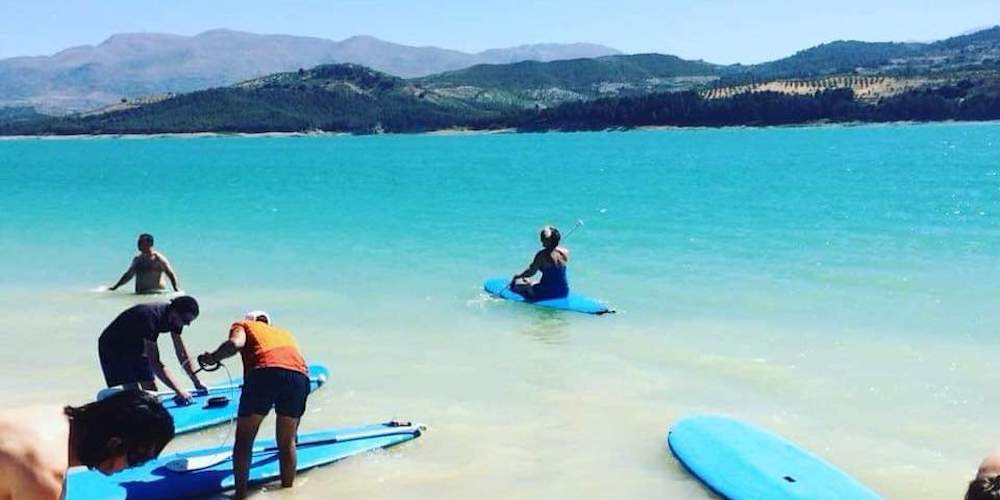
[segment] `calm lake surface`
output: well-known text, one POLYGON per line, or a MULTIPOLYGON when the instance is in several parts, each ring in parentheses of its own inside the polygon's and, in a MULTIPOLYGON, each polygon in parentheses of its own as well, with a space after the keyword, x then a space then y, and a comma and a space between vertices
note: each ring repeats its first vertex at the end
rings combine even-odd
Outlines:
MULTIPOLYGON (((200 299, 203 315, 183 334, 192 353, 215 348, 244 310, 263 309, 297 335, 308 361, 328 364, 333 381, 311 397, 303 430, 398 418, 424 422, 429 430, 417 441, 304 474, 292 491, 268 493, 275 498, 401 499, 710 498, 667 452, 663 442, 670 422, 689 414, 724 413, 764 426, 814 451, 889 498, 959 498, 983 455, 1000 442, 997 362, 1000 358, 1000 124, 647 131, 533 135, 23 139, 0 141, 0 309, 4 317, 0 394, 6 405, 83 403, 102 387, 96 337, 122 309, 149 298, 95 290, 116 280, 129 264, 138 232, 150 232, 178 271, 183 289, 200 299), (538 247, 537 230, 546 223, 568 229, 580 218, 586 224, 563 242, 572 252, 570 287, 612 304, 619 314, 600 317, 549 311, 489 299, 480 291, 483 279, 520 272, 538 247)), ((227 434, 223 427, 175 439, 168 450, 215 445, 227 434)), ((160 347, 175 375, 180 373, 167 338, 160 347)))

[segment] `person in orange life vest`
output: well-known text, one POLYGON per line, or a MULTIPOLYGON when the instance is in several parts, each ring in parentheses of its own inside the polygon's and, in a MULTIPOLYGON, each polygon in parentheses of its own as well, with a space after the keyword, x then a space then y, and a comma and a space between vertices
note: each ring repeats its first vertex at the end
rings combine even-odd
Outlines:
POLYGON ((279 451, 280 474, 282 487, 292 487, 296 472, 296 436, 300 418, 304 413, 310 388, 308 370, 294 337, 286 330, 273 326, 269 315, 263 311, 254 311, 246 314, 245 319, 234 323, 230 329, 229 338, 214 351, 201 354, 197 360, 202 366, 215 364, 240 352, 244 369, 244 382, 238 410, 236 437, 233 452, 233 459, 236 488, 234 498, 240 499, 246 497, 252 447, 261 422, 273 407, 277 415, 276 434, 279 451))

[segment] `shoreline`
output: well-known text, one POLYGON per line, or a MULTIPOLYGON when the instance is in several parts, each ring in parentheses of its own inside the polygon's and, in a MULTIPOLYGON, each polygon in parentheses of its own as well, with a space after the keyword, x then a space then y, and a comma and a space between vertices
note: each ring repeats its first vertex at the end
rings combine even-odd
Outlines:
POLYGON ((144 134, 140 133, 49 134, 29 135, 0 135, 0 141, 27 140, 70 140, 93 139, 117 139, 126 140, 172 138, 190 139, 207 138, 271 138, 331 137, 400 136, 465 136, 521 134, 568 133, 595 132, 628 132, 637 131, 654 132, 696 130, 754 129, 825 128, 848 128, 873 126, 897 126, 998 124, 1000 120, 979 120, 975 121, 943 120, 941 121, 907 121, 873 122, 858 121, 842 122, 818 122, 772 125, 741 125, 707 126, 649 125, 633 127, 610 127, 602 129, 519 129, 511 127, 496 129, 449 128, 422 132, 391 132, 367 134, 357 134, 349 132, 315 131, 285 132, 164 132, 144 134))

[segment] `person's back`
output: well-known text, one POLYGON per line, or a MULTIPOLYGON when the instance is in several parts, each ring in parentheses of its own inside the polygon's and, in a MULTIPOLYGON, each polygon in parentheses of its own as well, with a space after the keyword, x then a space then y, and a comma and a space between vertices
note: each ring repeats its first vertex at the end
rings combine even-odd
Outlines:
POLYGON ((246 343, 241 352, 245 375, 254 369, 271 368, 281 368, 298 372, 308 376, 308 369, 300 352, 296 341, 289 331, 261 321, 244 320, 234 324, 234 328, 238 325, 243 328, 246 334, 246 343))
POLYGON ((60 406, 49 405, 10 410, 0 413, 0 498, 59 498, 62 492, 69 461, 66 450, 69 433, 69 424, 60 406))
POLYGON ((137 304, 122 312, 104 329, 99 337, 99 347, 105 350, 114 349, 116 355, 127 355, 142 356, 144 349, 143 339, 155 341, 159 333, 164 333, 170 330, 166 317, 168 305, 165 301, 155 303, 137 304))
POLYGON ((560 247, 556 247, 552 249, 545 249, 539 252, 540 263, 539 268, 541 275, 539 282, 533 287, 533 294, 536 299, 556 298, 568 296, 569 292, 567 273, 568 251, 560 247))
POLYGON ((569 288, 566 270, 569 258, 569 250, 559 246, 561 239, 560 231, 552 226, 545 226, 540 233, 540 240, 544 248, 536 253, 529 267, 524 271, 514 276, 511 281, 509 286, 511 290, 524 296, 529 300, 534 301, 566 297, 569 293, 569 288), (528 278, 539 272, 543 275, 538 283, 532 283, 528 278))
POLYGON ((42 406, 0 411, 0 499, 57 499, 65 497, 65 481, 69 467, 84 466, 110 476, 124 468, 137 466, 157 456, 175 435, 173 418, 155 397, 140 391, 122 391, 102 400, 77 407, 42 406))

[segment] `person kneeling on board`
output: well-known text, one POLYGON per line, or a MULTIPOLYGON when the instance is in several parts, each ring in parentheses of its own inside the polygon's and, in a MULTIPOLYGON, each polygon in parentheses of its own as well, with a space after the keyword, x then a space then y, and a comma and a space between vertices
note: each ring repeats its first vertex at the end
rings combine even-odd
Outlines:
POLYGON ((129 389, 157 390, 153 374, 176 393, 176 399, 183 403, 191 403, 192 397, 179 386, 161 361, 157 341, 159 334, 170 331, 177 359, 198 391, 206 390, 193 369, 181 335, 184 327, 190 324, 199 315, 199 305, 192 296, 179 296, 166 303, 153 303, 136 305, 122 312, 102 333, 99 339, 99 358, 108 388, 121 385, 129 389))
POLYGON ((174 436, 174 420, 154 396, 138 391, 122 391, 102 400, 77 407, 40 406, 0 412, 0 499, 60 499, 65 497, 68 467, 83 466, 110 475, 127 468, 138 466, 157 457, 174 436))
POLYGON ((566 272, 569 256, 569 250, 559 246, 561 235, 558 229, 552 226, 545 226, 540 233, 540 240, 543 248, 536 253, 531 263, 527 269, 513 277, 509 286, 512 291, 522 295, 528 300, 535 301, 564 297, 569 294, 569 290, 566 272), (540 271, 542 275, 539 283, 533 283, 528 279, 540 271))
POLYGON ((296 436, 300 418, 304 414, 310 387, 307 367, 293 336, 286 330, 273 326, 269 315, 261 310, 248 313, 244 320, 234 323, 231 327, 228 340, 224 342, 213 352, 200 355, 197 361, 203 366, 211 366, 239 352, 242 358, 245 379, 239 404, 236 436, 233 452, 233 460, 236 489, 234 498, 244 498, 247 493, 252 447, 261 422, 273 407, 277 415, 276 426, 276 438, 279 450, 280 474, 282 487, 292 487, 295 478, 297 465, 296 448, 296 436))

